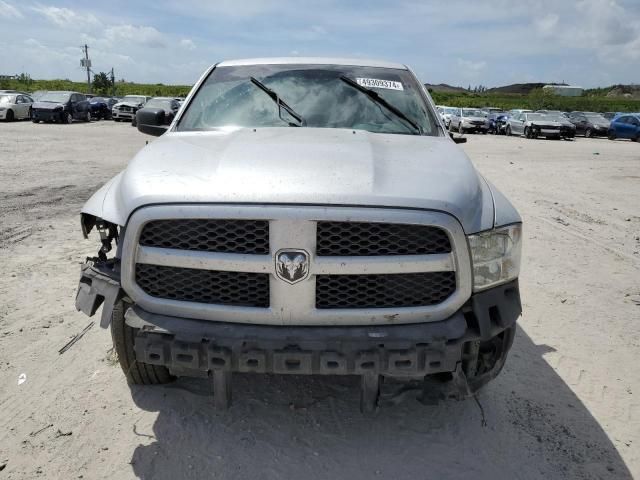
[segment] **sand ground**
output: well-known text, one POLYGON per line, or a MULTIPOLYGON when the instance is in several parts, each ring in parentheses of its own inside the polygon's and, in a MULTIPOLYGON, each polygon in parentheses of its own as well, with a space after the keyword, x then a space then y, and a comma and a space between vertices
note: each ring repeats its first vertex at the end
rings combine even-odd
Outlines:
POLYGON ((73 308, 80 261, 97 250, 97 238, 82 239, 78 214, 82 203, 150 140, 126 124, 106 122, 42 125, 20 122, 0 126, 0 479, 202 478, 245 479, 473 478, 477 479, 640 478, 640 144, 581 138, 573 142, 533 140, 475 135, 463 147, 479 169, 515 203, 526 223, 521 286, 524 309, 512 352, 503 373, 474 400, 427 407, 412 400, 380 412, 376 419, 364 419, 358 411, 358 383, 353 378, 234 376, 234 406, 227 412, 215 412, 204 382, 181 382, 169 387, 129 387, 110 353, 110 334, 96 325, 63 356, 57 350, 91 321, 73 308))

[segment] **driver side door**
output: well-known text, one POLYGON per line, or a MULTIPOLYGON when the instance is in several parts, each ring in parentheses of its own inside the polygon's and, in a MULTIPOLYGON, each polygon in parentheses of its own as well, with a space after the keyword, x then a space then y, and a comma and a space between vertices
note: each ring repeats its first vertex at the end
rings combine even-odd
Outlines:
POLYGON ((520 113, 511 118, 510 121, 512 133, 517 134, 519 135, 523 133, 524 129, 524 114, 520 113))

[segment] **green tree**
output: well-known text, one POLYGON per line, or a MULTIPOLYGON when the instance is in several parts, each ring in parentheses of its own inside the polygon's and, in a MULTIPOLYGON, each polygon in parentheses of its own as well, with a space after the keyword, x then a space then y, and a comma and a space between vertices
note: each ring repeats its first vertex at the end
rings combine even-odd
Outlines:
POLYGON ((108 75, 103 72, 94 75, 94 78, 92 83, 94 92, 100 94, 108 94, 111 89, 112 89, 113 85, 108 75))
POLYGON ((529 108, 536 110, 541 109, 553 109, 556 107, 557 101, 556 95, 553 93, 551 89, 537 88, 532 90, 529 94, 529 108))

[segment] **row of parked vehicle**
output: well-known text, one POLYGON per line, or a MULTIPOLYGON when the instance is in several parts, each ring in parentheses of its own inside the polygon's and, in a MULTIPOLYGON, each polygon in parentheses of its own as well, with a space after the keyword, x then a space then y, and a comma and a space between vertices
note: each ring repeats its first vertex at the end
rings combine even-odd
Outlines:
POLYGON ((166 124, 170 124, 181 105, 184 99, 171 97, 153 97, 137 95, 129 95, 122 97, 103 97, 87 95, 78 92, 66 91, 42 91, 29 94, 12 90, 0 90, 0 120, 13 121, 13 120, 30 119, 35 123, 44 122, 69 123, 76 120, 88 122, 94 120, 130 121, 135 126, 136 111, 143 108, 150 108, 157 112, 162 112, 163 120, 166 124))
POLYGON ((620 138, 640 141, 640 113, 626 113, 608 112, 604 113, 576 111, 570 112, 565 112, 554 110, 540 110, 536 111, 521 109, 506 111, 491 107, 482 109, 476 108, 462 108, 443 106, 438 107, 442 120, 447 129, 461 133, 473 133, 515 135, 523 135, 527 138, 547 138, 571 140, 577 135, 582 135, 588 138, 593 137, 607 137, 612 140, 620 138))

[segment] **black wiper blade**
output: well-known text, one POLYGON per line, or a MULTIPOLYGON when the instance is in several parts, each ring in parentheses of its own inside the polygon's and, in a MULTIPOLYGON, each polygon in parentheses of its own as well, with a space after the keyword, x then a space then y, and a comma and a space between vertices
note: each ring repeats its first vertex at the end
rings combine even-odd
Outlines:
POLYGON ((254 77, 250 77, 251 82, 266 93, 276 104, 278 106, 278 110, 279 118, 290 125, 298 127, 307 125, 305 119, 288 105, 277 93, 265 85, 254 77), (292 123, 288 121, 283 117, 281 113, 281 109, 285 109, 294 119, 298 121, 298 124, 292 123))
POLYGON ((411 119, 396 107, 391 104, 376 92, 359 84, 346 76, 340 76, 340 79, 344 82, 360 91, 373 101, 383 106, 388 110, 407 123, 416 131, 421 135, 423 134, 423 130, 415 121, 411 119))

